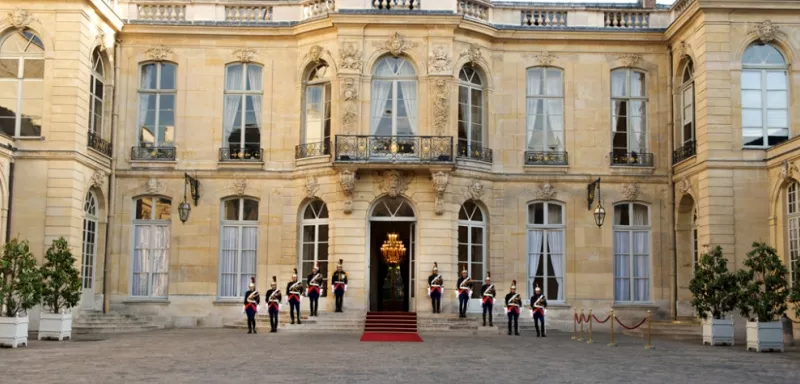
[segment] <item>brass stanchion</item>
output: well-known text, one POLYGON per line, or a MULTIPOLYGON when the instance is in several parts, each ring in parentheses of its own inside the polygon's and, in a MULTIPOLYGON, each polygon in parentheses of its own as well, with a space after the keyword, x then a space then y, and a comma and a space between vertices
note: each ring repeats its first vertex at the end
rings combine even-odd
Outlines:
POLYGON ((583 321, 584 313, 584 309, 581 309, 580 324, 580 337, 576 340, 581 341, 583 341, 584 328, 583 321))
POLYGON ((654 347, 651 343, 651 312, 649 309, 647 312, 647 327, 648 325, 647 334, 647 344, 645 347, 646 350, 653 349, 654 347))
POLYGON ((573 327, 573 334, 571 338, 572 340, 576 340, 577 338, 577 319, 576 321, 577 315, 577 310, 578 309, 574 308, 573 327))
POLYGON ((589 340, 588 338, 587 344, 591 344, 595 342, 593 342, 592 327, 593 320, 592 315, 592 310, 590 307, 589 312, 589 317, 588 315, 589 323, 589 340))
POLYGON ((609 347, 613 347, 617 345, 614 342, 614 324, 615 318, 614 311, 612 308, 609 320, 611 321, 610 336, 610 341, 608 345, 609 347))

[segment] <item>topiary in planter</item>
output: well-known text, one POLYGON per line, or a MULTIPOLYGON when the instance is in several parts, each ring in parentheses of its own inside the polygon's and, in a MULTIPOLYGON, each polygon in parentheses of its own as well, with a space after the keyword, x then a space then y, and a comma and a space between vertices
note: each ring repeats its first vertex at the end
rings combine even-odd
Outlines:
POLYGON ((737 306, 743 317, 750 319, 751 321, 768 322, 778 321, 787 309, 787 300, 790 293, 788 283, 786 278, 788 271, 777 254, 775 249, 762 242, 754 242, 752 251, 748 254, 743 266, 747 267, 736 274, 742 285, 737 306))
POLYGON ((21 242, 14 238, 5 244, 0 261, 0 307, 4 308, 3 317, 16 317, 20 312, 29 310, 40 302, 42 283, 40 271, 26 241, 21 242))
POLYGON ((710 252, 701 256, 694 270, 694 276, 690 282, 689 289, 693 295, 691 303, 701 318, 705 320, 710 314, 713 319, 723 319, 726 313, 733 311, 736 307, 740 286, 736 275, 728 271, 727 261, 724 257, 720 246, 714 246, 710 252))
POLYGON ((76 260, 69 249, 67 241, 62 237, 53 241, 51 246, 47 251, 45 258, 45 263, 41 269, 42 277, 44 280, 42 296, 42 303, 54 313, 59 313, 63 309, 68 309, 77 305, 80 299, 81 291, 81 280, 79 271, 75 266, 76 260))

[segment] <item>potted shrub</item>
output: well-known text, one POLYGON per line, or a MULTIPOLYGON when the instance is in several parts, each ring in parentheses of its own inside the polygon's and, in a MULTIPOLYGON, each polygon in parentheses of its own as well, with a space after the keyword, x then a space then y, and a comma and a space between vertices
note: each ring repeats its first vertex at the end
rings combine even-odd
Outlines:
POLYGON ((40 303, 41 285, 41 276, 35 260, 29 249, 27 241, 19 242, 16 238, 5 244, 0 261, 0 307, 2 311, 0 315, 0 344, 15 348, 20 345, 28 345, 28 319, 27 310, 40 303))
POLYGON ((737 305, 743 317, 748 318, 747 329, 747 349, 758 351, 784 351, 780 317, 787 311, 787 300, 789 296, 789 286, 786 278, 788 271, 781 261, 775 250, 764 243, 754 242, 752 251, 748 253, 747 257, 744 262, 745 269, 739 271, 738 276, 742 285, 737 305))
POLYGON ((43 310, 41 314, 38 337, 40 340, 44 338, 61 340, 66 339, 71 339, 72 321, 72 315, 69 310, 79 303, 81 292, 81 280, 79 272, 75 266, 76 260, 69 249, 67 241, 63 237, 53 241, 45 256, 45 263, 41 270, 43 280, 42 295, 43 310))
POLYGON ((739 291, 739 285, 736 275, 728 271, 727 260, 723 257, 721 246, 715 246, 710 252, 701 256, 695 268, 694 276, 690 282, 689 288, 693 295, 691 303, 698 315, 703 321, 703 343, 710 345, 734 345, 734 327, 732 318, 725 318, 726 314, 735 309, 739 291))

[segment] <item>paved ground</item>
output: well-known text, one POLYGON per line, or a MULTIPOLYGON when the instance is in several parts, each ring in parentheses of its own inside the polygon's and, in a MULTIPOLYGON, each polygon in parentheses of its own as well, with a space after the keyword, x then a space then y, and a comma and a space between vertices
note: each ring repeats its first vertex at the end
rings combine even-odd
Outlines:
POLYGON ((596 334, 598 343, 590 345, 570 340, 570 334, 552 332, 548 338, 501 336, 422 335, 424 343, 360 343, 358 334, 310 334, 288 333, 248 335, 240 330, 222 329, 168 330, 125 335, 79 336, 73 342, 31 341, 28 348, 0 349, 0 380, 3 384, 22 383, 122 383, 140 382, 161 383, 402 383, 581 383, 725 383, 797 383, 800 378, 800 350, 796 346, 783 354, 758 354, 745 351, 743 346, 713 348, 686 342, 655 341, 656 349, 645 352, 642 339, 621 337, 617 348, 606 347, 607 335, 596 334), (312 369, 306 361, 308 351, 320 351, 312 369))

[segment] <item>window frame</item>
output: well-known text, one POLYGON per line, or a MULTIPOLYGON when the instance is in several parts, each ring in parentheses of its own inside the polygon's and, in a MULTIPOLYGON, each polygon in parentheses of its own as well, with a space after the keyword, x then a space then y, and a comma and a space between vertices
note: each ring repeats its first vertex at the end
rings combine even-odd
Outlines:
POLYGON ((178 106, 177 97, 178 73, 178 64, 167 61, 147 61, 138 64, 137 87, 137 126, 136 145, 139 147, 174 147, 177 136, 177 110, 178 106), (173 117, 173 141, 158 142, 158 137, 159 121, 161 113, 161 100, 162 96, 171 96, 174 98, 172 111, 173 117), (143 143, 141 140, 144 127, 142 123, 141 109, 142 95, 151 95, 155 97, 154 135, 154 141, 151 143, 143 143), (142 69, 148 65, 155 65, 156 69, 156 88, 152 89, 146 88, 142 88, 142 69), (162 68, 166 65, 170 65, 174 67, 175 79, 174 77, 175 88, 169 89, 165 89, 161 88, 162 80, 162 68))
POLYGON ((103 126, 105 119, 105 78, 105 66, 102 55, 99 51, 99 49, 95 49, 93 53, 91 71, 90 69, 89 118, 89 132, 95 133, 98 137, 102 137, 103 131, 103 126), (96 85, 99 81, 99 87, 103 88, 103 94, 98 97, 96 90, 96 85), (97 116, 100 119, 98 129, 95 129, 97 116), (99 111, 96 110, 96 102, 99 102, 99 111), (96 70, 99 65, 102 72, 96 70))
POLYGON ((789 279, 790 287, 794 287, 795 284, 800 284, 800 184, 796 181, 792 181, 786 189, 786 239, 787 255, 789 271, 789 279))
MULTIPOLYGON (((223 93, 223 106, 225 106, 226 101, 229 96, 241 96, 240 113, 240 139, 238 143, 229 142, 227 137, 225 137, 225 130, 224 126, 226 118, 223 107, 223 127, 222 132, 223 138, 223 146, 228 148, 238 145, 238 150, 245 151, 248 144, 253 146, 253 143, 246 143, 246 133, 247 97, 260 96, 261 109, 263 108, 264 94, 263 80, 264 66, 257 63, 247 62, 233 62, 225 65, 223 93), (228 89, 227 83, 229 70, 231 66, 241 66, 242 74, 242 80, 241 89, 228 89), (259 90, 247 90, 248 82, 248 69, 249 65, 261 68, 262 83, 258 84, 259 90)), ((261 133, 263 130, 263 122, 257 126, 259 134, 259 141, 254 149, 261 150, 261 133)), ((232 126, 232 132, 238 127, 232 126)))
MULTIPOLYGON (((529 248, 529 240, 531 232, 538 231, 542 231, 542 244, 545 245, 550 232, 561 232, 561 243, 562 251, 561 255, 562 265, 562 276, 551 276, 559 282, 559 291, 557 294, 557 299, 552 299, 548 298, 547 300, 553 303, 565 303, 566 299, 565 285, 566 277, 566 204, 561 202, 537 200, 530 202, 526 205, 526 248, 529 248), (533 219, 530 215, 530 207, 536 204, 543 204, 543 224, 535 224, 533 219), (549 223, 549 209, 550 205, 555 205, 561 207, 561 224, 553 224, 549 223)), ((526 262, 527 266, 527 286, 528 298, 532 297, 534 293, 533 283, 540 278, 543 283, 541 287, 543 296, 544 294, 547 299, 548 293, 547 279, 551 278, 548 273, 548 268, 550 261, 551 254, 549 251, 540 253, 540 257, 542 258, 543 272, 542 276, 537 275, 538 269, 538 264, 532 278, 531 275, 531 256, 534 252, 530 249, 527 249, 527 258, 526 262)))
POLYGON ((698 231, 697 220, 697 209, 696 205, 692 208, 691 231, 692 244, 693 260, 693 270, 695 266, 696 267, 699 261, 698 231))
POLYGON ((526 83, 526 104, 525 108, 526 120, 526 151, 555 152, 566 152, 566 140, 565 136, 566 132, 564 121, 565 121, 565 72, 562 68, 550 66, 534 66, 526 69, 526 75, 525 79, 526 83), (543 106, 547 109, 547 113, 536 113, 545 116, 544 123, 542 147, 537 148, 530 145, 536 121, 535 114, 532 121, 530 120, 531 116, 528 106, 531 100, 543 100, 543 106), (553 130, 548 117, 550 116, 549 109, 549 101, 560 101, 561 107, 561 128, 559 136, 554 135, 557 141, 561 137, 561 142, 554 150, 548 141, 549 133, 558 132, 553 130), (541 80, 545 90, 544 94, 539 95, 529 94, 527 83, 532 73, 538 70, 542 70, 542 76, 541 80), (548 71, 555 71, 559 73, 561 82, 560 95, 547 95, 546 86, 548 71))
POLYGON ((626 102, 626 115, 624 115, 626 120, 626 156, 634 152, 632 144, 633 136, 631 122, 631 104, 635 102, 642 102, 644 106, 644 110, 642 114, 642 130, 641 134, 644 139, 644 148, 639 148, 638 154, 646 153, 650 150, 649 139, 649 98, 648 73, 643 70, 635 68, 617 68, 610 71, 610 83, 611 114, 611 152, 616 154, 617 149, 614 145, 614 136, 616 132, 615 108, 614 110, 615 102, 626 102), (614 96, 613 75, 616 72, 625 72, 625 96, 614 96), (632 83, 631 78, 632 73, 639 73, 643 75, 642 84, 643 96, 632 96, 631 87, 632 83))
POLYGON ((241 283, 243 274, 242 267, 243 241, 245 228, 251 229, 255 228, 256 237, 255 240, 255 250, 246 250, 254 252, 255 264, 253 273, 248 273, 248 284, 251 276, 257 278, 258 272, 258 254, 259 236, 260 200, 249 196, 238 196, 220 200, 220 225, 218 255, 218 263, 217 298, 223 300, 232 300, 241 298, 247 290, 247 283, 243 287, 241 283), (222 267, 223 263, 223 243, 224 233, 226 228, 237 228, 236 263, 237 269, 233 272, 224 272, 222 267), (223 274, 229 275, 231 274, 235 275, 234 283, 235 281, 236 292, 231 296, 223 295, 223 291, 222 280, 223 274), (249 200, 257 203, 256 209, 259 214, 256 220, 244 220, 244 203, 249 200), (230 201, 239 201, 237 220, 229 220, 225 218, 225 204, 230 201))
MULTIPOLYGON (((467 265, 468 277, 472 278, 473 282, 485 283, 485 276, 488 269, 487 260, 487 231, 488 227, 487 223, 486 212, 478 203, 472 200, 467 200, 459 207, 459 218, 457 222, 458 229, 465 226, 467 234, 467 243, 462 243, 458 237, 457 242, 459 246, 466 245, 467 249, 467 265), (473 246, 477 243, 473 243, 472 228, 481 228, 481 250, 480 261, 476 262, 473 256, 473 246), (480 279, 473 279, 473 265, 481 265, 482 271, 480 279), (468 202, 474 204, 475 208, 471 214, 465 210, 465 206, 468 202), (476 211, 481 213, 481 220, 473 220, 476 211), (464 210, 468 218, 465 220, 460 218, 461 210, 464 210)), ((479 289, 474 289, 471 299, 479 299, 481 296, 479 289)), ((460 266, 463 262, 458 259, 458 263, 460 266)))
MULTIPOLYGON (((481 71, 476 66, 465 64, 459 72, 459 96, 458 101, 459 107, 463 104, 468 108, 467 119, 464 123, 468 127, 465 131, 466 138, 460 138, 461 129, 458 131, 459 135, 457 139, 459 143, 465 142, 466 147, 473 150, 488 147, 486 129, 486 113, 485 82, 481 71), (480 117, 481 141, 479 147, 474 147, 472 138, 473 122, 472 110, 475 106, 472 99, 472 91, 479 91, 481 96, 480 111, 480 117), (472 78, 477 77, 479 83, 474 82, 461 79, 461 75, 468 68, 473 71, 472 78), (461 92, 462 88, 466 89, 467 100, 462 103, 461 92)), ((457 121, 462 122, 460 112, 457 121)))
POLYGON ((83 230, 81 264, 81 282, 83 290, 90 289, 94 289, 95 272, 98 243, 98 226, 99 222, 98 211, 98 202, 96 194, 91 190, 87 192, 84 203, 83 230), (87 228, 90 223, 94 223, 92 235, 91 250, 87 245, 89 232, 87 228), (91 263, 86 262, 91 260, 91 263))
MULTIPOLYGON (((613 281, 612 290, 614 295, 613 304, 633 305, 650 304, 653 302, 653 261, 652 211, 651 206, 642 202, 636 201, 626 201, 613 204, 614 210, 612 215, 616 215, 616 208, 617 206, 628 205, 629 225, 620 225, 614 224, 612 230, 613 235, 612 252, 613 256, 612 261, 612 267, 613 281), (636 254, 634 248, 634 233, 647 231, 647 247, 648 251, 647 258, 648 262, 647 289, 647 298, 644 300, 636 300, 636 281, 645 279, 641 277, 635 277, 635 258, 636 254), (615 269, 617 253, 616 248, 616 234, 623 231, 628 233, 629 249, 627 256, 629 259, 629 277, 618 278, 615 269), (616 283, 617 279, 624 279, 629 280, 630 300, 621 300, 617 298, 616 283), (647 208, 647 219, 648 225, 633 225, 633 219, 634 207, 637 205, 647 208)), ((616 223, 616 216, 612 216, 612 218, 616 223)))
POLYGON ((319 136, 322 140, 318 141, 324 143, 330 141, 332 120, 332 89, 331 78, 327 76, 323 78, 314 80, 310 78, 323 66, 327 68, 326 72, 332 69, 330 65, 322 60, 311 68, 304 77, 303 92, 302 125, 302 129, 300 137, 300 145, 318 143, 315 141, 309 141, 308 134, 312 129, 309 125, 307 113, 309 102, 310 88, 321 88, 323 111, 323 118, 321 121, 319 136))
POLYGON ((681 92, 680 96, 681 100, 681 108, 680 112, 681 118, 681 140, 682 146, 686 145, 690 142, 695 140, 696 132, 696 125, 695 84, 693 62, 688 59, 686 65, 684 66, 683 77, 686 77, 687 72, 689 75, 689 79, 684 81, 681 86, 681 92), (691 125, 689 138, 686 137, 685 127, 687 123, 691 125), (690 108, 691 112, 691 117, 687 119, 686 112, 687 108, 690 108), (691 100, 687 101, 687 91, 690 91, 691 100))
POLYGON ((39 83, 44 87, 45 67, 46 61, 45 57, 46 47, 39 34, 28 28, 21 30, 9 30, 0 37, 0 50, 13 34, 17 33, 21 34, 30 33, 31 37, 26 37, 28 40, 26 50, 37 40, 41 45, 43 53, 30 53, 25 51, 10 53, 4 53, 0 51, 0 59, 11 60, 17 60, 18 65, 16 77, 4 78, 0 78, 0 82, 14 82, 17 84, 16 107, 14 122, 14 131, 13 138, 33 138, 42 137, 42 133, 44 113, 44 89, 42 99, 42 108, 39 112, 40 116, 39 135, 22 135, 22 131, 24 91, 24 83, 39 83), (43 65, 42 78, 26 78, 24 75, 26 61, 41 60, 43 65))
MULTIPOLYGON (((320 272, 323 276, 323 287, 326 287, 329 279, 327 268, 330 258, 330 212, 327 207, 327 203, 321 199, 313 199, 305 204, 299 212, 300 216, 298 231, 298 270, 300 273, 299 280, 307 285, 307 271, 302 264, 309 263, 305 259, 305 245, 313 245, 314 251, 313 259, 311 261, 312 269, 315 264, 320 264, 320 272), (311 242, 306 242, 303 237, 304 229, 308 226, 314 226, 314 240, 311 242), (325 209, 328 213, 326 218, 320 218, 318 213, 314 212, 312 206, 316 202, 323 203, 320 207, 325 209), (327 226, 328 235, 326 241, 320 241, 319 235, 321 226, 327 226), (327 257, 324 261, 319 258, 320 245, 324 243, 327 250, 327 257), (305 214, 309 209, 316 218, 310 219, 306 219, 305 214), (326 269, 324 274, 322 268, 325 264, 326 269)), ((322 293, 321 297, 327 297, 329 290, 325 289, 322 293)))
MULTIPOLYGON (((384 56, 377 60, 373 67, 370 90, 373 89, 372 85, 377 81, 386 81, 391 82, 391 89, 390 93, 392 102, 391 117, 391 137, 412 137, 418 135, 419 131, 419 90, 418 71, 409 59, 405 57, 384 56), (408 119, 411 135, 399 135, 397 130, 398 110, 398 91, 400 82, 413 82, 416 93, 414 96, 416 103, 416 109, 413 114, 414 118, 411 118, 412 114, 406 111, 406 119, 408 119), (375 73, 380 64, 386 59, 403 59, 404 65, 409 65, 414 72, 414 76, 402 76, 398 75, 386 76, 382 76, 375 73)), ((370 115, 370 135, 377 136, 386 136, 377 134, 377 129, 383 119, 381 115, 379 122, 373 129, 371 121, 377 117, 370 115)), ((370 107, 370 114, 372 112, 370 107)))
MULTIPOLYGON (((136 247, 136 227, 145 227, 150 228, 150 231, 155 232, 155 227, 166 227, 171 238, 171 221, 172 199, 167 197, 156 195, 139 196, 132 200, 131 251, 130 266, 130 279, 128 288, 129 296, 138 299, 165 299, 169 296, 169 260, 167 265, 167 270, 163 272, 167 275, 167 296, 154 296, 152 290, 152 277, 157 273, 153 271, 148 272, 146 295, 138 295, 134 293, 134 273, 136 273, 134 268, 136 247), (157 211, 156 206, 156 200, 165 199, 169 201, 170 205, 170 219, 166 220, 155 219, 157 211), (151 200, 151 204, 150 219, 136 219, 136 205, 139 200, 151 200)), ((171 249, 172 241, 167 249, 167 258, 170 258, 171 249)), ((151 252, 155 249, 152 240, 147 251, 151 252)))
POLYGON ((741 107, 742 112, 741 119, 742 148, 751 149, 765 149, 789 140, 792 136, 791 105, 791 75, 789 72, 789 66, 786 55, 780 47, 774 44, 753 42, 747 46, 743 52, 743 57, 741 63, 740 85, 741 107), (745 72, 759 73, 761 86, 759 90, 761 98, 761 125, 763 145, 745 145, 744 129, 757 129, 757 127, 744 127, 744 113, 746 109, 756 109, 754 108, 745 108, 744 103, 744 94, 745 90, 754 91, 757 89, 745 89, 743 79, 745 72), (767 76, 770 72, 783 74, 785 81, 786 104, 786 108, 769 108, 767 95, 769 91, 767 83, 767 76), (759 64, 752 64, 744 62, 744 56, 749 49, 760 45, 764 45, 772 47, 780 54, 783 61, 783 65, 759 64), (786 139, 777 144, 769 145, 769 136, 768 112, 771 110, 783 110, 786 114, 786 125, 787 135, 786 139))

